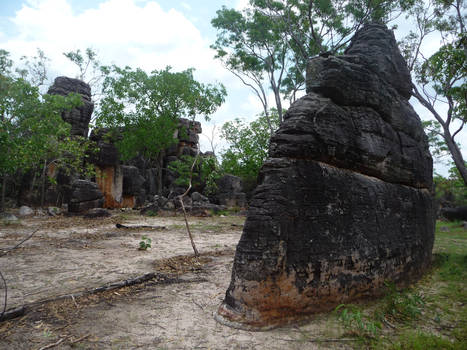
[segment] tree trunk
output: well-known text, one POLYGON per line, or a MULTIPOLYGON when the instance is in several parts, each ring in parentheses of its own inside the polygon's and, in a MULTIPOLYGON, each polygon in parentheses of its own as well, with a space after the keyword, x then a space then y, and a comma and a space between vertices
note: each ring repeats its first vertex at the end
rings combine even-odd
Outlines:
POLYGON ((44 160, 44 164, 42 174, 41 192, 41 196, 40 205, 42 207, 44 206, 45 196, 46 175, 47 165, 47 160, 44 160))
POLYGON ((163 159, 164 151, 161 151, 158 156, 156 161, 157 163, 158 169, 156 182, 157 186, 157 193, 160 197, 162 195, 163 179, 163 159))
POLYGON ((451 134, 447 128, 443 126, 444 135, 443 135, 450 152, 453 160, 463 180, 465 185, 467 186, 467 168, 461 152, 459 148, 452 138, 451 134))
POLYGON ((2 178, 2 186, 1 199, 0 208, 0 212, 3 212, 5 209, 5 199, 7 176, 5 173, 2 178))
POLYGON ((431 112, 437 121, 439 122, 443 129, 443 137, 446 143, 451 154, 451 156, 462 178, 465 185, 467 186, 467 169, 460 150, 453 138, 449 129, 450 123, 445 121, 438 113, 434 108, 419 92, 415 85, 412 85, 412 94, 427 110, 431 112))
POLYGON ((282 123, 283 117, 282 104, 280 94, 281 93, 277 90, 278 91, 274 91, 276 103, 276 105, 278 113, 279 120, 279 124, 282 123))

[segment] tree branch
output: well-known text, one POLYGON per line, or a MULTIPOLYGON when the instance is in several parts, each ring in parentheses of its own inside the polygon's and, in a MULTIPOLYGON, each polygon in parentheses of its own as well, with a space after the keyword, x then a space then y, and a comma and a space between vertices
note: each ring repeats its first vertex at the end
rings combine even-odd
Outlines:
POLYGON ((184 215, 184 216, 186 227, 195 256, 198 257, 199 253, 196 247, 190 228, 188 221, 187 216, 186 210, 183 202, 183 198, 188 194, 192 187, 192 180, 194 167, 198 159, 199 155, 199 144, 196 156, 191 166, 190 172, 189 185, 185 192, 181 195, 180 194, 179 199, 184 215))

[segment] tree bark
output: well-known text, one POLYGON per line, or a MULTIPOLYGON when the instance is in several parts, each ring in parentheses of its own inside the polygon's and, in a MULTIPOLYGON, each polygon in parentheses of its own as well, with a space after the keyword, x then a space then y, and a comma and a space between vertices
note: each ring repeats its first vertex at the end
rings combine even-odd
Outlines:
POLYGON ((455 142, 451 133, 449 129, 450 121, 445 121, 441 116, 434 108, 420 93, 413 84, 412 94, 424 107, 430 111, 443 128, 443 135, 442 135, 451 154, 451 156, 462 178, 465 185, 467 186, 467 168, 461 152, 459 148, 455 142))
POLYGON ((44 160, 44 164, 42 174, 41 193, 41 199, 40 204, 42 208, 44 206, 45 196, 45 188, 46 180, 47 164, 47 160, 44 160))
POLYGON ((0 212, 3 212, 5 209, 5 199, 7 176, 5 173, 2 178, 2 186, 1 199, 0 208, 0 212))
POLYGON ((444 135, 443 136, 445 140, 451 154, 453 160, 463 180, 465 185, 467 186, 467 169, 461 152, 459 148, 452 138, 450 131, 445 127, 443 126, 444 135))
POLYGON ((160 197, 162 195, 163 179, 163 155, 164 151, 161 151, 158 156, 157 159, 157 165, 158 169, 156 182, 157 186, 157 193, 160 197))

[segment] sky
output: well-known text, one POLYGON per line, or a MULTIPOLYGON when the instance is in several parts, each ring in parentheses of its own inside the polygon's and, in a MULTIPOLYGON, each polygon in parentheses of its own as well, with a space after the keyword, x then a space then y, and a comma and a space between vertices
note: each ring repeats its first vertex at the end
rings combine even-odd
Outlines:
MULTIPOLYGON (((226 101, 212 117, 209 123, 202 120, 203 134, 200 138, 202 152, 211 150, 209 139, 214 133, 215 137, 213 144, 217 146, 217 154, 226 143, 219 139, 219 130, 224 122, 239 117, 251 120, 262 111, 261 103, 238 79, 225 69, 219 61, 214 59, 214 52, 209 46, 215 42, 216 32, 210 23, 222 6, 240 9, 246 5, 249 0, 187 0, 183 1, 165 0, 0 0, 0 48, 9 51, 12 59, 17 62, 21 56, 34 56, 38 47, 50 58, 49 73, 52 79, 61 75, 75 77, 79 71, 62 53, 79 49, 83 51, 88 47, 96 51, 101 63, 144 68, 149 72, 154 69, 163 69, 168 65, 172 66, 174 71, 195 68, 195 78, 204 83, 212 83, 221 82, 227 89, 228 95, 226 101)), ((420 105, 412 103, 423 120, 429 116, 420 105)), ((395 36, 401 36, 406 23, 401 22, 395 36)), ((436 40, 432 40, 427 42, 433 51, 440 43, 436 40)), ((446 168, 438 165, 437 170, 446 175, 446 168)))
POLYGON ((212 137, 212 130, 215 126, 217 136, 214 143, 222 147, 218 131, 224 122, 239 117, 250 119, 261 112, 261 105, 245 86, 214 58, 215 51, 208 47, 214 43, 217 33, 210 23, 221 7, 240 8, 246 4, 247 0, 205 0, 201 1, 137 0, 0 0, 0 48, 9 51, 12 59, 17 63, 21 56, 35 56, 39 47, 50 58, 49 73, 52 79, 61 75, 75 77, 79 71, 62 53, 79 49, 83 51, 89 47, 98 53, 100 63, 143 68, 149 72, 155 69, 163 69, 169 64, 175 72, 195 67, 195 79, 205 83, 221 83, 226 86, 228 94, 226 101, 207 124, 201 119, 204 130, 200 140, 203 151, 212 150, 207 136, 212 137))

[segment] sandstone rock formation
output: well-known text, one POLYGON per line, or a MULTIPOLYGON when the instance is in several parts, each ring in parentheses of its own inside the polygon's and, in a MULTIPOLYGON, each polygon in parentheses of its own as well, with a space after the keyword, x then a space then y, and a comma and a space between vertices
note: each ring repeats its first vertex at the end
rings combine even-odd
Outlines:
POLYGON ((243 188, 241 178, 230 174, 226 174, 216 181, 217 186, 217 190, 213 197, 213 202, 229 207, 235 207, 244 208, 246 205, 246 195, 243 191, 243 188))
POLYGON ((77 107, 70 111, 64 112, 62 115, 62 119, 70 124, 71 124, 71 134, 86 137, 88 136, 89 124, 94 107, 94 104, 91 99, 91 89, 89 85, 83 81, 62 76, 56 78, 53 85, 48 89, 48 94, 66 96, 71 93, 76 93, 81 95, 83 103, 81 106, 77 107))
POLYGON ((75 213, 81 213, 94 208, 99 208, 103 206, 104 202, 104 197, 97 184, 86 180, 75 180, 72 185, 70 200, 68 204, 68 211, 75 213))
POLYGON ((152 198, 156 194, 165 189, 166 194, 173 192, 183 193, 186 188, 178 189, 174 182, 176 177, 166 170, 170 162, 178 160, 183 155, 195 156, 197 152, 199 133, 201 133, 201 123, 182 118, 174 135, 174 139, 179 141, 165 151, 165 156, 162 161, 162 170, 154 167, 154 163, 149 160, 139 157, 131 160, 129 165, 121 165, 120 156, 115 143, 120 136, 116 133, 111 134, 107 128, 96 129, 91 132, 90 138, 96 145, 99 151, 91 157, 91 161, 96 167, 96 180, 105 198, 104 208, 119 208, 126 207, 131 208, 144 204, 146 197, 152 198), (162 184, 158 183, 159 172, 162 172, 162 184))
POLYGON ((408 102, 411 86, 410 76, 392 33, 384 25, 372 24, 366 26, 356 34, 344 55, 336 57, 318 57, 311 60, 307 70, 307 94, 290 107, 280 128, 272 138, 268 158, 261 170, 259 184, 251 200, 243 233, 236 251, 230 286, 216 316, 217 321, 236 327, 252 329, 263 329, 291 322, 312 313, 331 309, 337 305, 358 298, 381 293, 385 280, 403 284, 419 277, 430 266, 434 232, 434 219, 431 194, 432 180, 432 161, 420 120, 408 102))
POLYGON ((117 148, 114 143, 118 139, 114 135, 110 135, 108 129, 102 128, 91 131, 90 140, 94 141, 99 151, 91 158, 91 162, 96 166, 96 180, 98 185, 104 196, 104 202, 103 206, 106 208, 118 208, 122 207, 123 195, 123 171, 120 162, 120 156, 117 148))
POLYGON ((467 206, 461 206, 463 207, 451 208, 441 208, 440 213, 441 216, 446 219, 450 221, 467 221, 467 206))

